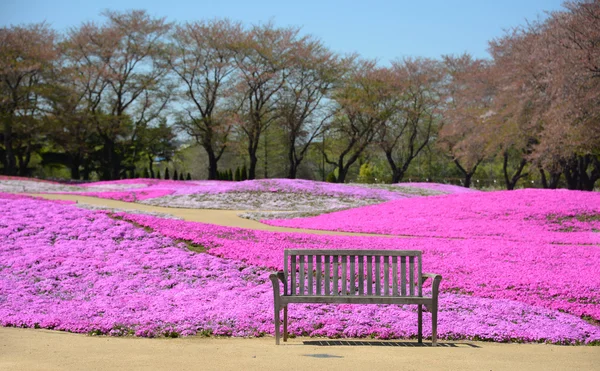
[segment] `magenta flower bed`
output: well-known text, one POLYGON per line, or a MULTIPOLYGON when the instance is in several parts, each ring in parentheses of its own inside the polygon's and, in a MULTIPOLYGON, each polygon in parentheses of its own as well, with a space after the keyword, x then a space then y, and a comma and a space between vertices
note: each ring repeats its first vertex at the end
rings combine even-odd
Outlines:
POLYGON ((264 220, 265 224, 288 227, 397 235, 428 236, 451 238, 466 238, 481 237, 538 243, 600 244, 600 193, 559 190, 526 189, 514 191, 480 192, 399 200, 306 218, 278 220, 264 220))
MULTIPOLYGON (((468 277, 472 262, 461 262, 465 252, 477 248, 459 243, 438 245, 429 240, 336 237, 257 232, 185 222, 170 223, 159 218, 120 214, 157 230, 152 234, 125 221, 115 220, 103 213, 33 199, 9 199, 0 197, 0 324, 4 326, 38 327, 76 332, 91 332, 115 335, 162 336, 209 334, 240 336, 258 336, 272 333, 272 293, 266 265, 279 267, 283 247, 357 246, 370 249, 376 244, 386 248, 422 248, 425 253, 425 269, 445 274, 439 319, 439 333, 443 339, 465 338, 501 341, 546 341, 556 343, 594 343, 600 341, 600 329, 573 315, 557 311, 541 297, 533 304, 526 302, 530 294, 525 287, 494 291, 491 287, 487 298, 464 294, 471 288, 449 289, 468 277), (191 253, 169 237, 185 237, 211 247, 210 254, 191 253), (522 293, 515 298, 501 298, 496 293, 505 291, 522 293)), ((290 309, 291 332, 298 335, 345 337, 405 338, 416 335, 416 315, 414 306, 336 306, 296 305, 290 309)), ((566 249, 594 249, 584 246, 548 246, 556 250, 547 254, 557 257, 554 272, 549 265, 537 265, 536 270, 543 271, 529 279, 541 288, 550 285, 557 302, 563 302, 561 295, 571 292, 597 300, 598 275, 592 266, 598 264, 598 256, 588 251, 586 258, 574 259, 581 252, 566 249), (574 266, 581 276, 588 275, 591 281, 573 280, 569 289, 561 289, 561 284, 572 279, 574 269, 565 269, 559 282, 553 280, 560 275, 561 266, 574 266)), ((515 243, 507 251, 491 248, 487 254, 480 245, 479 257, 499 255, 495 261, 516 260, 514 279, 521 273, 519 266, 532 263, 525 254, 516 253, 525 246, 515 243)), ((491 281, 501 285, 511 282, 497 275, 491 281)), ((492 261, 483 270, 494 271, 492 261)), ((567 308, 575 313, 579 307, 567 308)))
POLYGON ((465 293, 482 297, 514 300, 550 309, 560 310, 580 316, 588 316, 600 320, 600 249, 594 246, 536 244, 485 239, 389 238, 379 237, 331 236, 258 231, 175 220, 168 220, 150 216, 119 214, 126 219, 151 228, 169 237, 186 240, 208 247, 211 254, 243 261, 251 265, 282 270, 284 248, 296 249, 305 248, 409 249, 423 250, 423 271, 441 274, 444 278, 441 291, 465 293))

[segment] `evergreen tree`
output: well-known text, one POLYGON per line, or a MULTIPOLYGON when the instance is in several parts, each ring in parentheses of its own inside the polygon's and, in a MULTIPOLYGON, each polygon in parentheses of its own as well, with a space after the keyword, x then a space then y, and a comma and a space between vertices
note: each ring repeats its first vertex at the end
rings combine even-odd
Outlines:
POLYGON ((192 180, 191 175, 188 171, 186 180, 192 180))
POLYGON ((234 180, 236 181, 240 181, 241 179, 241 174, 239 166, 236 168, 234 180))
POLYGON ((229 181, 233 181, 233 173, 231 169, 229 169, 228 172, 228 179, 229 181))
POLYGON ((179 180, 182 181, 184 180, 184 176, 182 171, 179 175, 179 180))
POLYGON ((164 178, 165 180, 169 180, 170 178, 169 170, 168 167, 165 169, 164 178))
POLYGON ((178 173, 176 169, 175 168, 173 175, 173 180, 178 180, 178 173))
POLYGON ((150 178, 150 174, 149 173, 148 168, 144 168, 143 177, 144 178, 150 178))
POLYGON ((157 169, 156 174, 156 179, 161 179, 160 170, 157 169))

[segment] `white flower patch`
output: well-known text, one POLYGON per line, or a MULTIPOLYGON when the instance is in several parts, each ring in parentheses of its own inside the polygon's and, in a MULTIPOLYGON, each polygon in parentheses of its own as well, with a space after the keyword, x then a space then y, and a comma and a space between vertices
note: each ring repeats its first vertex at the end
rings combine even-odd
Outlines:
POLYGON ((87 190, 87 188, 44 182, 15 180, 0 180, 0 192, 11 193, 34 193, 57 192, 74 192, 87 190))
POLYGON ((264 192, 231 192, 218 194, 201 194, 173 195, 141 201, 140 203, 157 206, 202 209, 254 210, 285 211, 290 211, 316 213, 357 207, 384 202, 383 200, 375 199, 363 199, 348 197, 335 197, 302 193, 264 192))

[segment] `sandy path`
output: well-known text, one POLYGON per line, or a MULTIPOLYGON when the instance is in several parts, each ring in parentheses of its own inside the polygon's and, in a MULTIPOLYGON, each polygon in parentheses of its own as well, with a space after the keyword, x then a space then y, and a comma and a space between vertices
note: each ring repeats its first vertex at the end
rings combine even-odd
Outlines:
POLYGON ((136 210, 148 212, 155 212, 173 215, 188 221, 192 221, 225 226, 268 231, 334 235, 363 236, 396 237, 403 237, 401 236, 395 236, 359 233, 354 233, 318 230, 299 229, 266 225, 256 221, 239 217, 238 215, 252 210, 232 210, 198 209, 172 208, 126 202, 100 198, 76 195, 56 194, 30 194, 33 196, 56 200, 68 200, 90 205, 127 210, 136 210))
MULTIPOLYGON (((505 344, 463 341, 442 341, 439 348, 415 347, 413 341, 398 341, 387 343, 395 346, 379 346, 382 342, 350 346, 337 345, 319 346, 314 343, 328 340, 310 339, 293 339, 287 344, 275 347, 273 337, 253 339, 192 337, 181 339, 116 338, 100 336, 91 336, 44 330, 5 328, 0 327, 0 370, 255 370, 287 369, 298 370, 315 369, 334 370, 374 369, 391 370, 421 370, 425 369, 450 370, 600 370, 600 347, 572 346, 559 346, 540 344, 505 344)), ((93 205, 130 210, 152 211, 170 214, 192 221, 264 230, 324 234, 348 234, 274 227, 238 217, 240 211, 176 209, 129 203, 90 197, 65 195, 38 195, 46 198, 72 200, 93 205)))
POLYGON ((415 342, 389 342, 401 346, 320 346, 306 343, 315 342, 315 339, 293 339, 287 344, 275 347, 273 338, 244 339, 234 338, 214 338, 154 339, 95 337, 42 330, 0 328, 0 370, 247 370, 263 370, 282 369, 301 370, 421 370, 425 369, 448 370, 600 370, 600 347, 553 346, 540 344, 501 344, 463 341, 444 342, 437 348, 409 346, 415 342))

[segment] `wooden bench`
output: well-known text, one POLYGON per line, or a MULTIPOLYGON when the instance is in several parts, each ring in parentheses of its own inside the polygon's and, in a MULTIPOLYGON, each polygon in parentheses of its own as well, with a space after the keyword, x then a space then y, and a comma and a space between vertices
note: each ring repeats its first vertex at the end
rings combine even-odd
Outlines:
POLYGON ((432 316, 432 345, 437 346, 438 290, 442 277, 436 274, 422 273, 422 260, 421 251, 405 250, 314 250, 310 249, 300 250, 296 249, 284 251, 284 270, 270 276, 274 289, 275 331, 276 345, 280 343, 280 310, 284 311, 283 328, 283 340, 287 342, 288 303, 344 303, 367 304, 418 304, 418 342, 422 344, 422 305, 426 306, 432 316), (432 289, 431 296, 423 296, 422 285, 428 277, 432 279, 432 289), (283 284, 283 295, 280 294, 280 280, 283 284))

